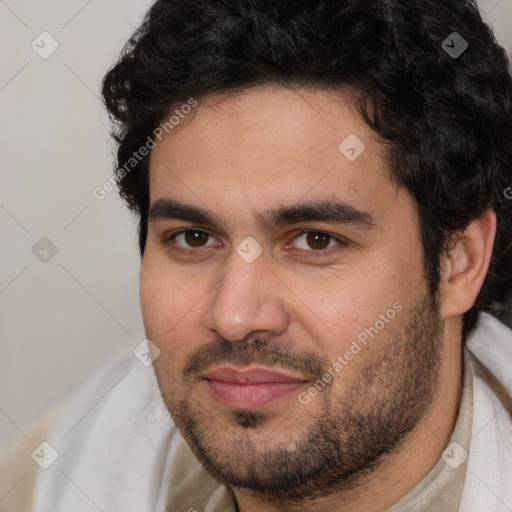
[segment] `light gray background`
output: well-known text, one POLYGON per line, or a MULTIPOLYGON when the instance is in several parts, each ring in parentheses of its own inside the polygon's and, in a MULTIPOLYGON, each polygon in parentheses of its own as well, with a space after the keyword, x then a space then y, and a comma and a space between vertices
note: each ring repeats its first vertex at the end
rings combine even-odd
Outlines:
MULTIPOLYGON (((150 0, 46 0, 0 0, 0 42, 2 65, 0 71, 0 156, 1 160, 0 197, 0 442, 7 442, 52 401, 97 367, 104 359, 121 350, 132 351, 145 337, 139 305, 138 284, 140 261, 137 248, 135 219, 126 209, 114 189, 101 201, 94 198, 91 191, 108 179, 112 171, 112 144, 109 139, 109 123, 99 98, 100 83, 106 71, 150 4, 150 0), (30 45, 44 30, 58 42, 59 48, 49 57, 43 60, 30 45), (33 245, 46 236, 57 248, 57 253, 46 262, 40 261, 32 252, 33 245)), ((512 50, 512 0, 486 0, 479 3, 503 45, 512 50)))

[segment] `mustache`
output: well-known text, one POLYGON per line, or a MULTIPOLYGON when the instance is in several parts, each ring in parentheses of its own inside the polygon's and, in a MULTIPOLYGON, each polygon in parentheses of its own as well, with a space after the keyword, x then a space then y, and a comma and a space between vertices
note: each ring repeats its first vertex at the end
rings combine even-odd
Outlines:
POLYGON ((184 381, 188 382, 211 367, 224 363, 230 363, 235 366, 244 366, 252 364, 263 365, 269 367, 276 367, 286 370, 293 370, 300 373, 309 378, 316 380, 322 377, 329 365, 329 361, 313 352, 295 349, 280 342, 275 342, 268 338, 256 338, 249 341, 229 341, 222 339, 198 348, 187 360, 183 373, 184 381))

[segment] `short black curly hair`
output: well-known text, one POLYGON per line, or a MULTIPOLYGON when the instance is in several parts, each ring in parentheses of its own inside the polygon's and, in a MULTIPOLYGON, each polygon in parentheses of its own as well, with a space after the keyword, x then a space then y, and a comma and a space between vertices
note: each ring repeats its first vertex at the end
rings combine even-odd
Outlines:
MULTIPOLYGON (((497 42, 491 29, 484 23, 474 0, 214 0, 158 0, 153 4, 142 23, 125 46, 116 64, 107 72, 102 85, 103 100, 114 124, 113 136, 117 142, 117 171, 143 146, 171 109, 193 98, 198 100, 212 94, 240 90, 264 84, 278 84, 286 87, 307 86, 329 90, 352 89, 357 91, 357 108, 363 119, 386 145, 389 179, 409 192, 418 205, 426 278, 432 294, 439 291, 441 257, 447 249, 451 234, 464 230, 471 220, 492 208, 497 213, 498 227, 490 269, 474 306, 464 316, 463 337, 474 327, 480 310, 491 310, 510 296, 512 288, 512 201, 504 191, 512 187, 512 76, 506 52, 497 42), (454 31, 469 45, 461 55, 450 54, 448 49, 455 46, 454 31)), ((146 241, 149 201, 148 154, 128 172, 116 173, 121 195, 131 210, 140 215, 139 246, 142 257, 146 241)))

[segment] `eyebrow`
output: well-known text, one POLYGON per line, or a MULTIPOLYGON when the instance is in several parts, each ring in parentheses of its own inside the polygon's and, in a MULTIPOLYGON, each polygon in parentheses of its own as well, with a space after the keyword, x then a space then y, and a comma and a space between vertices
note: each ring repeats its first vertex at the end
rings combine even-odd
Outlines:
MULTIPOLYGON (((255 221, 258 227, 265 231, 269 232, 277 227, 302 222, 324 222, 328 223, 350 225, 362 230, 369 231, 377 228, 370 214, 342 201, 336 200, 318 200, 316 201, 305 201, 260 212, 255 215, 255 221)), ((168 198, 159 198, 150 207, 148 219, 150 224, 162 220, 172 219, 216 227, 225 225, 222 219, 214 212, 198 206, 188 204, 168 198)))

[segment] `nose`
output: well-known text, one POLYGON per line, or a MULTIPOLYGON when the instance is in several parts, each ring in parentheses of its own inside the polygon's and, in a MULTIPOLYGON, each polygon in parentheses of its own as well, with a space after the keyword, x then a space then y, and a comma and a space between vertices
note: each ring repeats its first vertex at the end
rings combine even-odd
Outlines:
POLYGON ((223 338, 229 341, 235 341, 244 339, 250 334, 257 332, 261 335, 269 335, 276 336, 285 332, 289 323, 289 315, 285 307, 283 298, 279 296, 280 282, 276 275, 269 269, 263 256, 250 264, 244 261, 238 254, 234 253, 231 258, 230 265, 224 276, 215 287, 211 297, 211 304, 204 318, 204 324, 207 329, 215 331, 223 338))

